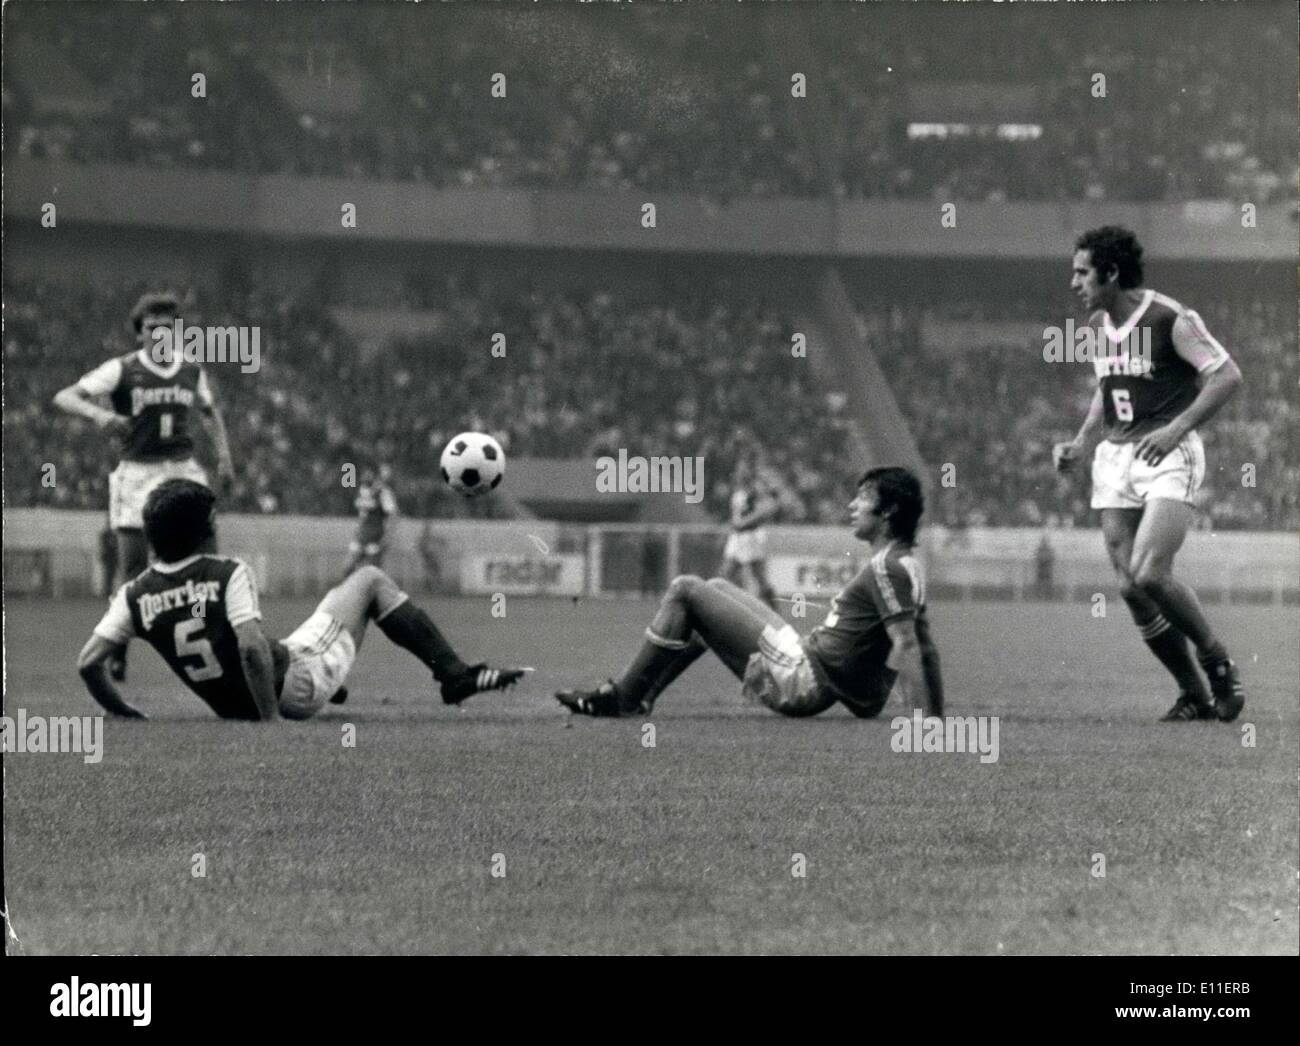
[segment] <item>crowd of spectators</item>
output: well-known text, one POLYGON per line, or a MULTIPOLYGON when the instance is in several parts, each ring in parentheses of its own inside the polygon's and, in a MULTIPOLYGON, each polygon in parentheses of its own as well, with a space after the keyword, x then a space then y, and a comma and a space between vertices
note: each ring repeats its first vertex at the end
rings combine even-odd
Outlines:
MULTIPOLYGON (((935 479, 929 512, 933 521, 956 526, 1096 526, 1096 514, 1089 509, 1089 470, 1085 462, 1073 476, 1059 476, 1052 465, 1052 444, 1072 438, 1085 415, 1096 384, 1089 363, 1045 363, 1042 341, 990 338, 987 343, 929 344, 923 334, 926 315, 884 311, 863 316, 863 324, 935 479), (953 466, 944 482, 943 465, 953 466)), ((1284 306, 1250 300, 1206 305, 1198 309, 1210 330, 1236 359, 1244 375, 1244 387, 1202 431, 1208 472, 1198 500, 1200 526, 1229 529, 1294 527, 1300 524, 1300 406, 1295 395, 1300 384, 1300 362, 1294 350, 1294 314, 1284 306)), ((973 311, 957 304, 938 319, 959 318, 973 311)), ((1019 318, 1031 324, 1040 318, 1026 312, 1019 318)))
MULTIPOLYGON (((472 292, 449 280, 427 335, 391 339, 372 349, 359 344, 320 301, 288 300, 255 289, 231 289, 187 312, 187 323, 259 325, 262 369, 245 375, 234 365, 209 367, 227 422, 238 478, 228 505, 236 511, 350 513, 352 493, 340 483, 343 465, 393 464, 405 510, 416 515, 460 515, 480 504, 453 497, 437 476, 437 459, 445 443, 460 430, 491 431, 511 455, 593 459, 604 454, 704 456, 707 509, 722 520, 735 457, 760 450, 781 491, 790 521, 843 518, 840 484, 849 424, 840 398, 820 391, 805 359, 792 357, 790 322, 765 304, 721 299, 704 287, 673 295, 671 302, 633 301, 613 292, 472 292), (494 333, 506 333, 504 357, 491 352, 494 333)), ((5 286, 6 488, 9 504, 103 507, 111 450, 93 427, 52 410, 50 397, 102 359, 131 348, 123 318, 136 290, 90 291, 14 282, 5 286), (57 483, 42 487, 42 466, 54 463, 57 483)))
POLYGON ((45 78, 30 75, 31 60, 5 81, 5 120, 18 154, 139 164, 420 182, 433 186, 674 190, 726 201, 739 195, 960 200, 1168 200, 1241 197, 1260 204, 1289 192, 1294 183, 1294 29, 1281 25, 1272 4, 1095 12, 961 11, 950 5, 820 5, 814 19, 775 5, 761 12, 721 4, 677 10, 648 4, 619 10, 445 6, 436 12, 393 6, 274 5, 252 13, 240 5, 151 6, 137 19, 94 5, 40 5, 14 15, 10 53, 39 55, 45 78), (913 121, 968 125, 942 139, 908 136, 913 121), (1037 125, 1039 136, 1009 141, 993 129, 1006 122, 1037 125), (55 103, 45 80, 61 73, 71 82, 55 103), (792 70, 807 76, 807 97, 791 96, 792 70), (497 73, 505 74, 505 97, 490 94, 497 73), (193 95, 193 74, 206 77, 203 98, 193 95))
MULTIPOLYGON (((706 509, 725 521, 728 485, 737 455, 759 452, 782 493, 785 521, 843 522, 845 466, 854 459, 842 397, 821 387, 805 359, 792 356, 790 318, 732 287, 685 284, 648 301, 607 289, 584 292, 468 286, 452 277, 425 292, 440 304, 425 311, 427 333, 359 343, 313 290, 290 298, 238 283, 186 310, 187 322, 260 326, 263 367, 246 375, 236 366, 209 367, 227 422, 238 473, 228 505, 235 511, 349 514, 353 491, 342 485, 343 465, 393 464, 404 509, 413 515, 442 516, 494 510, 453 496, 437 477, 436 458, 449 438, 463 429, 494 433, 511 455, 593 459, 604 454, 705 456, 706 509), (504 357, 491 351, 496 332, 506 333, 504 357)), ((948 525, 1051 526, 1094 525, 1086 467, 1069 479, 1053 472, 1051 446, 1074 435, 1094 387, 1089 366, 1043 362, 1041 343, 977 338, 955 345, 925 334, 928 322, 981 316, 977 303, 956 300, 939 315, 897 308, 864 313, 861 322, 931 473, 930 520, 948 525)), ((132 347, 124 314, 140 288, 5 281, 5 492, 8 504, 104 508, 112 449, 92 426, 52 409, 52 394, 104 359, 132 347)), ((1226 528, 1276 528, 1300 526, 1300 409, 1295 398, 1300 376, 1287 309, 1255 301, 1206 305, 1201 314, 1243 369, 1246 387, 1203 432, 1210 470, 1200 499, 1202 525, 1226 528)), ((990 331, 1032 314, 1008 315, 1004 307, 990 331)))

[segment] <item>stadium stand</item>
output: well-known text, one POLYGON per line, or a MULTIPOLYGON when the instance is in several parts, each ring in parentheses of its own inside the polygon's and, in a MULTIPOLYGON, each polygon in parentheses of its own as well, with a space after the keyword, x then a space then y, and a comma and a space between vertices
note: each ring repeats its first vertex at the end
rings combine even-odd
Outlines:
MULTIPOLYGON (((448 493, 428 466, 449 437, 464 429, 490 429, 513 455, 592 458, 604 453, 705 455, 708 466, 707 508, 723 521, 732 463, 741 448, 760 447, 783 489, 786 521, 842 522, 848 420, 840 398, 817 387, 804 367, 789 367, 790 321, 776 310, 738 297, 720 285, 675 290, 659 302, 633 301, 613 291, 508 291, 450 281, 422 292, 435 307, 432 330, 363 348, 322 303, 245 289, 218 294, 195 314, 205 323, 255 323, 262 327, 263 369, 255 375, 218 365, 212 378, 228 417, 239 476, 230 507, 243 511, 348 514, 352 494, 339 482, 339 462, 391 461, 400 477, 404 508, 413 515, 447 516, 486 509, 448 493), (508 371, 485 350, 494 331, 510 331, 508 371)), ((971 299, 934 313, 876 309, 860 316, 864 328, 931 468, 955 464, 957 485, 932 489, 931 520, 949 525, 1086 525, 1092 522, 1084 483, 1058 478, 1051 466, 1051 443, 1074 432, 1092 391, 1087 368, 1042 363, 1041 345, 998 336, 1009 321, 1032 324, 1027 302, 1004 303, 985 343, 933 344, 921 332, 938 320, 988 319, 985 302, 971 299)), ((52 393, 107 356, 130 348, 123 313, 139 288, 68 287, 14 280, 5 283, 6 503, 99 509, 106 504, 107 455, 98 431, 50 410, 52 393), (40 466, 55 464, 58 484, 42 487, 40 466)), ((1243 303, 1203 306, 1203 317, 1244 369, 1246 388, 1205 431, 1210 472, 1203 495, 1204 524, 1222 528, 1295 527, 1300 520, 1300 417, 1294 398, 1300 363, 1287 348, 1288 314, 1280 308, 1243 303), (1256 487, 1241 485, 1244 464, 1255 465, 1256 487)))
MULTIPOLYGON (((820 392, 803 366, 789 366, 790 322, 769 307, 730 300, 709 286, 674 294, 664 303, 631 302, 613 292, 467 291, 452 280, 438 294, 437 330, 364 350, 320 302, 280 299, 255 290, 229 291, 190 313, 190 323, 260 325, 263 369, 247 375, 234 365, 209 368, 229 425, 239 478, 230 503, 233 510, 347 514, 352 493, 340 485, 339 462, 391 462, 399 475, 404 507, 410 514, 463 515, 477 505, 450 495, 429 466, 449 438, 463 429, 490 429, 512 455, 594 458, 604 453, 704 455, 708 464, 706 506, 722 519, 735 455, 751 446, 765 449, 767 467, 780 479, 788 521, 842 518, 841 475, 847 423, 838 397, 820 392), (494 331, 508 331, 512 366, 506 368, 486 350, 494 331)), ((101 360, 130 348, 122 313, 140 288, 66 290, 49 284, 6 281, 5 355, 9 402, 4 424, 9 462, 54 462, 59 480, 53 490, 41 487, 39 465, 5 472, 9 503, 93 508, 105 505, 108 456, 96 430, 50 411, 50 396, 101 360)))
POLYGON ((1293 72, 1293 39, 1247 11, 1138 12, 1162 34, 1162 47, 1148 51, 1149 32, 1089 35, 1090 46, 1036 13, 1007 11, 1005 21, 939 7, 873 10, 868 33, 854 5, 834 5, 812 22, 806 52, 792 52, 785 39, 808 21, 783 22, 781 10, 737 19, 734 11, 699 9, 688 22, 643 5, 613 17, 585 17, 581 11, 454 11, 455 34, 397 7, 370 13, 373 32, 357 36, 346 20, 312 10, 311 33, 295 33, 293 20, 196 14, 181 7, 152 10, 146 32, 106 11, 62 21, 55 11, 26 12, 14 21, 22 62, 5 84, 4 116, 20 156, 418 182, 439 186, 656 190, 727 200, 738 195, 959 200, 1158 200, 1245 197, 1260 205, 1289 193, 1297 168, 1289 111, 1253 105, 1293 72), (789 98, 791 53, 806 53, 812 69, 807 98, 789 98), (962 49, 952 50, 953 33, 926 33, 923 24, 965 18, 962 49), (1230 29, 1235 46, 1205 53, 1205 36, 1230 29), (506 98, 486 98, 493 73, 508 70, 506 98), (205 99, 190 97, 194 72, 206 75, 205 99), (971 113, 963 122, 940 116, 964 103, 971 113), (629 47, 625 19, 637 20, 636 48, 629 47), (830 139, 809 138, 810 114, 830 139))

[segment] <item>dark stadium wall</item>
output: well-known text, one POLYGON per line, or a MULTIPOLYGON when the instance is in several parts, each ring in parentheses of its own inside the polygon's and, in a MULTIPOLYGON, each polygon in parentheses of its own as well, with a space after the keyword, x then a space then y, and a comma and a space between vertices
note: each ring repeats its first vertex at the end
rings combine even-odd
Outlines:
POLYGON ((236 232, 273 239, 357 243, 490 245, 801 257, 1032 258, 1057 261, 1082 229, 1108 223, 1126 224, 1164 258, 1294 261, 1296 220, 1287 204, 1262 205, 1252 226, 1244 226, 1235 201, 1167 203, 962 203, 955 226, 942 222, 937 203, 899 200, 738 199, 722 204, 691 195, 587 191, 433 190, 419 184, 230 174, 18 159, 6 167, 6 217, 37 222, 43 205, 57 198, 61 222, 166 228, 191 235, 236 232), (657 223, 652 229, 641 225, 641 207, 647 200, 657 203, 657 223), (345 201, 356 207, 356 227, 343 226, 340 207, 345 201))

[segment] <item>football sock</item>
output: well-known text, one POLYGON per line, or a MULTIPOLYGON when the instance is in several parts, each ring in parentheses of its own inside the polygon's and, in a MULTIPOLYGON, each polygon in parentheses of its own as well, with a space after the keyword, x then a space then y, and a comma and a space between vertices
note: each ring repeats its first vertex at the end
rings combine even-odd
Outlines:
POLYGON ((1210 699, 1206 684, 1197 670, 1196 664, 1192 657, 1190 646, 1185 636, 1159 613, 1155 618, 1137 624, 1143 639, 1153 653, 1177 681, 1181 690, 1207 703, 1210 699))
POLYGON ((642 697, 641 702, 647 707, 652 707, 654 702, 663 691, 707 650, 707 646, 697 633, 693 633, 691 639, 684 648, 676 652, 674 658, 665 664, 662 671, 642 697))
POLYGON ((655 697, 703 651, 703 643, 695 639, 680 640, 666 638, 647 627, 644 642, 631 663, 615 684, 624 708, 634 708, 655 697))
POLYGON ((416 657, 432 669, 435 678, 440 682, 464 672, 467 668, 426 613, 406 599, 377 620, 377 625, 391 641, 413 653, 416 657))
POLYGON ((1205 647, 1198 649, 1197 653, 1200 664, 1207 669, 1230 658, 1223 644, 1216 639, 1211 639, 1205 647))

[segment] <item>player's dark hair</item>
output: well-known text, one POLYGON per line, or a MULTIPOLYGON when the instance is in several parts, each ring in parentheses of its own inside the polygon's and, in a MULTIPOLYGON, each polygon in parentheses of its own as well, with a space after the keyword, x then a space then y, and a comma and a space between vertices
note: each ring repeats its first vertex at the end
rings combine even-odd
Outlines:
POLYGON ((1103 280, 1112 272, 1117 273, 1117 282, 1120 289, 1131 289, 1142 285, 1144 276, 1142 261, 1143 250, 1134 233, 1124 227, 1109 225, 1087 231, 1076 240, 1075 249, 1088 251, 1092 265, 1103 280))
POLYGON ((866 471, 858 483, 859 487, 870 484, 878 491, 878 510, 881 515, 888 517, 893 536, 909 541, 914 540, 924 508, 924 499, 920 481, 909 469, 892 466, 872 468, 866 471))
POLYGON ((179 314, 179 298, 171 292, 150 292, 141 296, 131 311, 130 319, 137 334, 142 332, 144 320, 151 315, 166 316, 174 320, 179 314))
POLYGON ((212 514, 216 496, 210 489, 192 480, 170 479, 161 484, 148 495, 143 511, 144 532, 150 546, 159 560, 170 563, 182 560, 198 551, 214 534, 212 514))

